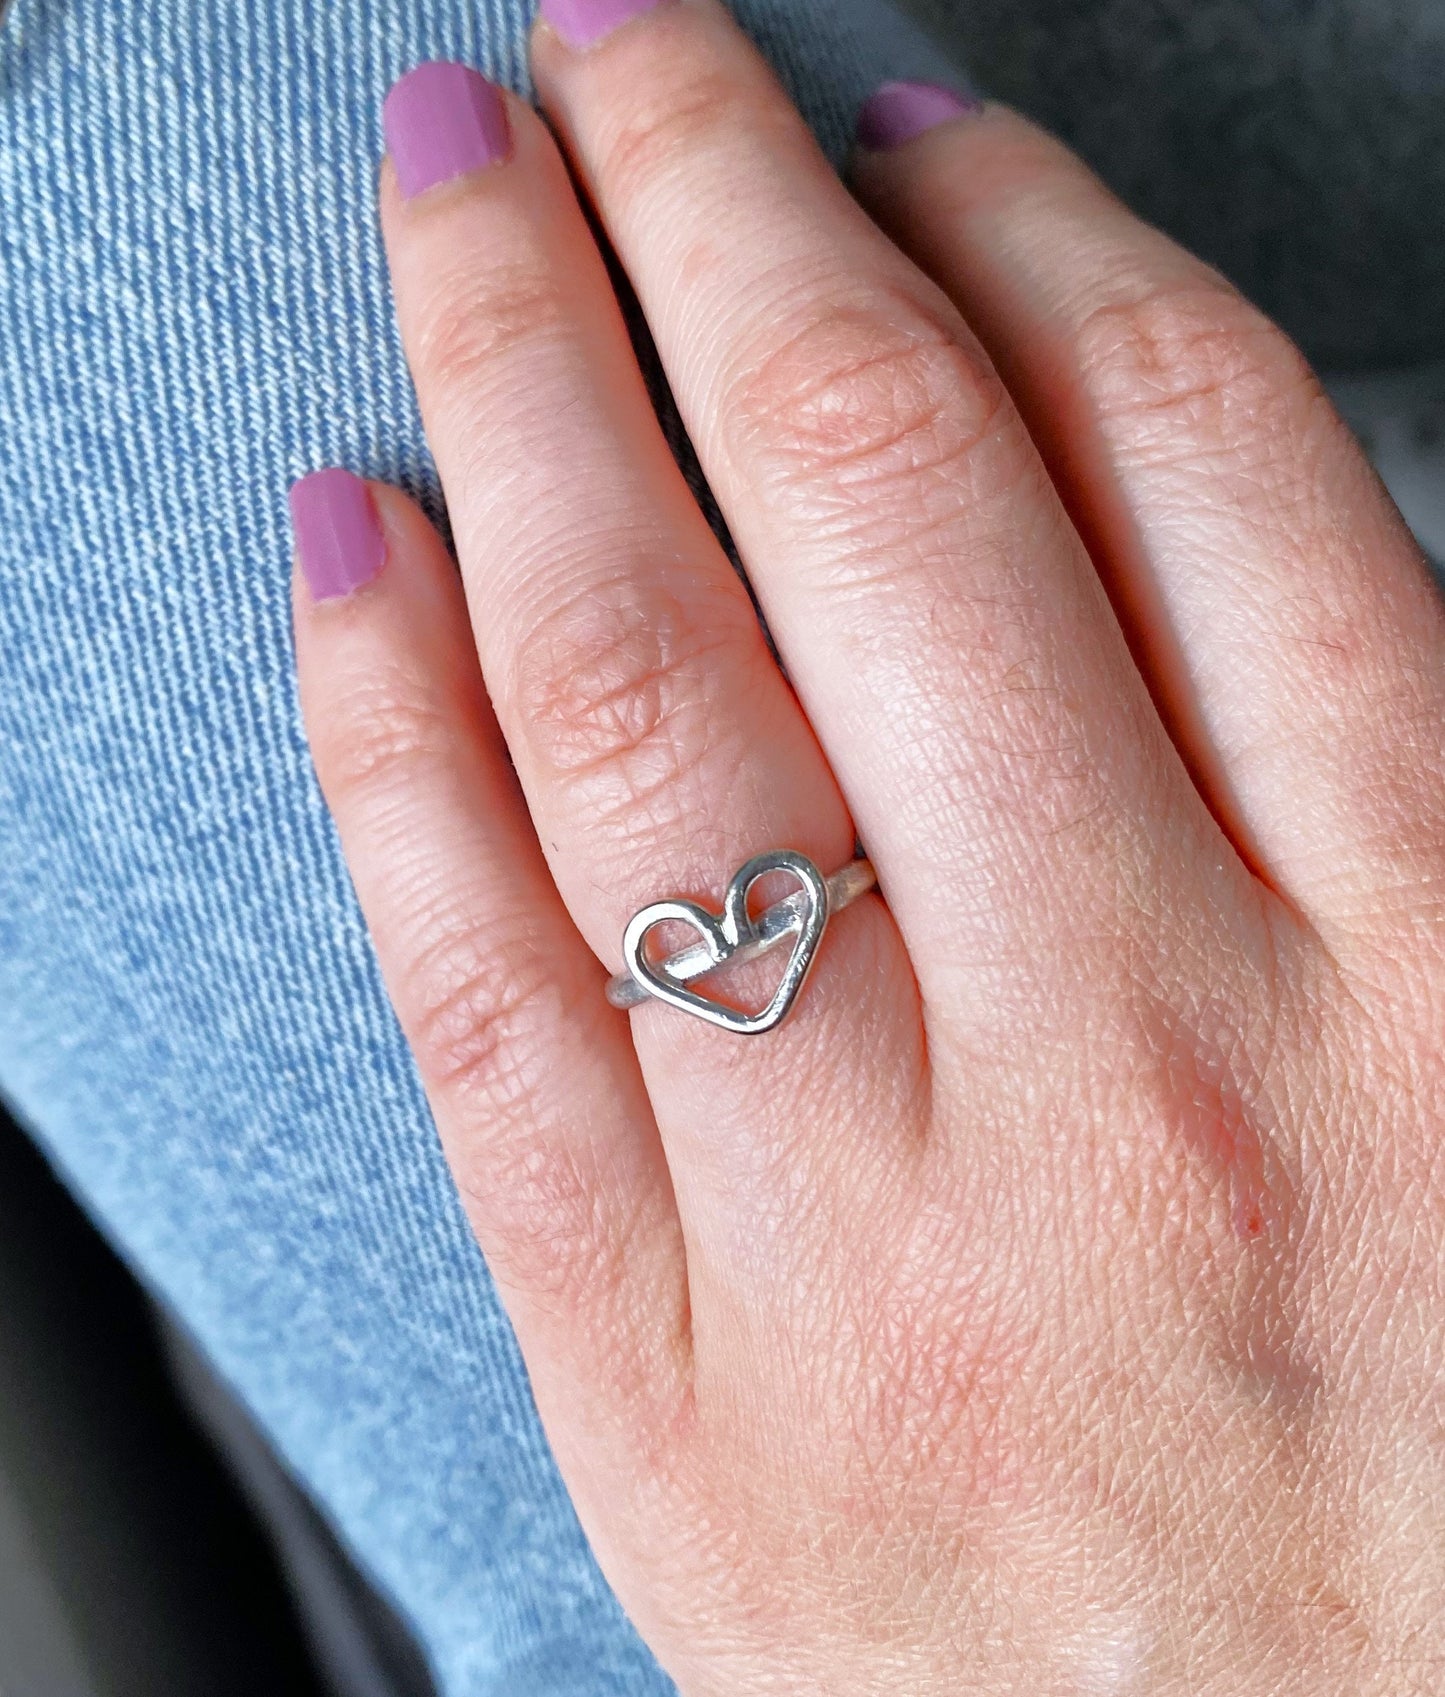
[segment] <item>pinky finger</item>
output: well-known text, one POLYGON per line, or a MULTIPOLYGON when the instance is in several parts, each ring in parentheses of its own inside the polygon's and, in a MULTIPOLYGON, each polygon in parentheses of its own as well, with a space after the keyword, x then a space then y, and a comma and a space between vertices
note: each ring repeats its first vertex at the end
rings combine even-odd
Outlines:
POLYGON ((438 535, 421 511, 398 491, 329 470, 303 480, 292 492, 300 568, 293 587, 299 684, 310 746, 400 1020, 411 1043, 463 1201, 516 1327, 551 1440, 576 1492, 568 1457, 595 1456, 651 1423, 637 1406, 681 1393, 687 1355, 686 1272, 679 1219, 662 1148, 626 1024, 604 1003, 602 969, 571 924, 547 871, 481 680, 460 583, 438 535))

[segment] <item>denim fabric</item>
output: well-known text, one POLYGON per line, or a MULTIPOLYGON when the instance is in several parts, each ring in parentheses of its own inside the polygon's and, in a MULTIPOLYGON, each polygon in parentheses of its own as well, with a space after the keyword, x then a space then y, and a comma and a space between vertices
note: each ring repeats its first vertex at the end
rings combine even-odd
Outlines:
MULTIPOLYGON (((287 481, 325 462, 398 481, 436 501, 433 477, 397 343, 372 207, 380 98, 392 78, 423 56, 457 56, 521 86, 530 4, 505 0, 13 0, 0 25, 0 1085, 130 1262, 205 1348, 352 1547, 413 1621, 445 1694, 642 1694, 670 1689, 599 1578, 541 1435, 516 1349, 454 1196, 310 770, 294 698, 288 610, 287 481)), ((741 7, 836 150, 858 101, 884 76, 940 72, 929 48, 868 0, 754 0, 741 7)))

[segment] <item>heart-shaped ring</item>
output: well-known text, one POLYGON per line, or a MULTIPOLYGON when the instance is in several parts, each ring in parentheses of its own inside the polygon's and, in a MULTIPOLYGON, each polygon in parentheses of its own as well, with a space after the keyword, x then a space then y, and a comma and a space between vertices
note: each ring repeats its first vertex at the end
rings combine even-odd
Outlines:
MULTIPOLYGON (((814 964, 831 909, 829 882, 810 859, 798 852, 785 850, 758 855, 738 871, 727 888, 722 913, 715 915, 694 902, 675 898, 650 904, 635 915, 624 933, 623 952, 631 979, 654 998, 738 1035, 761 1035, 780 1026, 792 1010, 814 964), (775 993, 764 1009, 752 1015, 695 991, 667 963, 650 961, 646 946, 652 931, 666 922, 678 922, 696 931, 702 940, 703 959, 690 965, 687 976, 698 977, 738 960, 766 951, 791 935, 793 942, 789 961, 775 993), (802 886, 796 895, 768 910, 761 924, 750 916, 748 904, 751 891, 760 880, 772 873, 786 873, 802 886)), ((686 951, 690 960, 698 951, 686 951)))

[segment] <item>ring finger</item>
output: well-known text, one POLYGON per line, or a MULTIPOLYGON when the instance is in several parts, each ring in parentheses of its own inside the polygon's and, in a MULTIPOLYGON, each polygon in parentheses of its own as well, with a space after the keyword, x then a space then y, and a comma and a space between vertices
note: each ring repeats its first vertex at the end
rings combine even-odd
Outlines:
MULTIPOLYGON (((803 714, 768 650, 749 597, 686 485, 657 422, 607 274, 552 139, 533 112, 460 66, 424 65, 389 96, 382 212, 402 333, 448 500, 481 665, 556 882, 582 934, 610 968, 619 966, 623 926, 644 902, 686 894, 713 906, 729 874, 762 849, 798 848, 829 874, 852 858, 856 834, 848 810, 803 714)), ((858 1116, 828 1115, 828 1098, 899 1100, 898 1083, 920 1073, 916 998, 902 945, 882 904, 869 897, 833 927, 799 1017, 765 1044, 751 1046, 659 1006, 631 1016, 690 1237, 712 1220, 730 1232, 736 1207, 751 1211, 742 1175, 772 1164, 737 1159, 739 1142, 770 1126, 786 1142, 797 1115, 772 1113, 779 1078, 802 1068, 816 1082, 814 1125, 861 1123, 858 1116), (733 1206, 689 1208, 689 1185, 707 1174, 733 1206), (869 985, 865 1001, 842 985, 869 985)), ((795 1143, 802 1158, 825 1160, 843 1153, 812 1137, 795 1143)))

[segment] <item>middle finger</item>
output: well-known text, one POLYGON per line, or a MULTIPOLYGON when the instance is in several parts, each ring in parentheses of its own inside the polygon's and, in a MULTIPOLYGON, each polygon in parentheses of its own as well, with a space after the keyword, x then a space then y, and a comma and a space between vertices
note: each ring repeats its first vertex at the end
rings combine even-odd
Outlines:
MULTIPOLYGON (((1214 866, 1226 882, 1239 870, 1164 733, 1087 553, 998 374, 949 301, 874 227, 843 189, 764 63, 716 0, 620 6, 595 0, 545 0, 533 58, 539 87, 639 294, 681 408, 802 699, 878 864, 927 998, 989 1018, 999 991, 1058 1006, 1063 938, 1116 929, 1122 910, 1156 910, 1178 867, 1214 866)), ((1080 993, 1093 995, 1090 964, 1074 951, 1080 993)))

